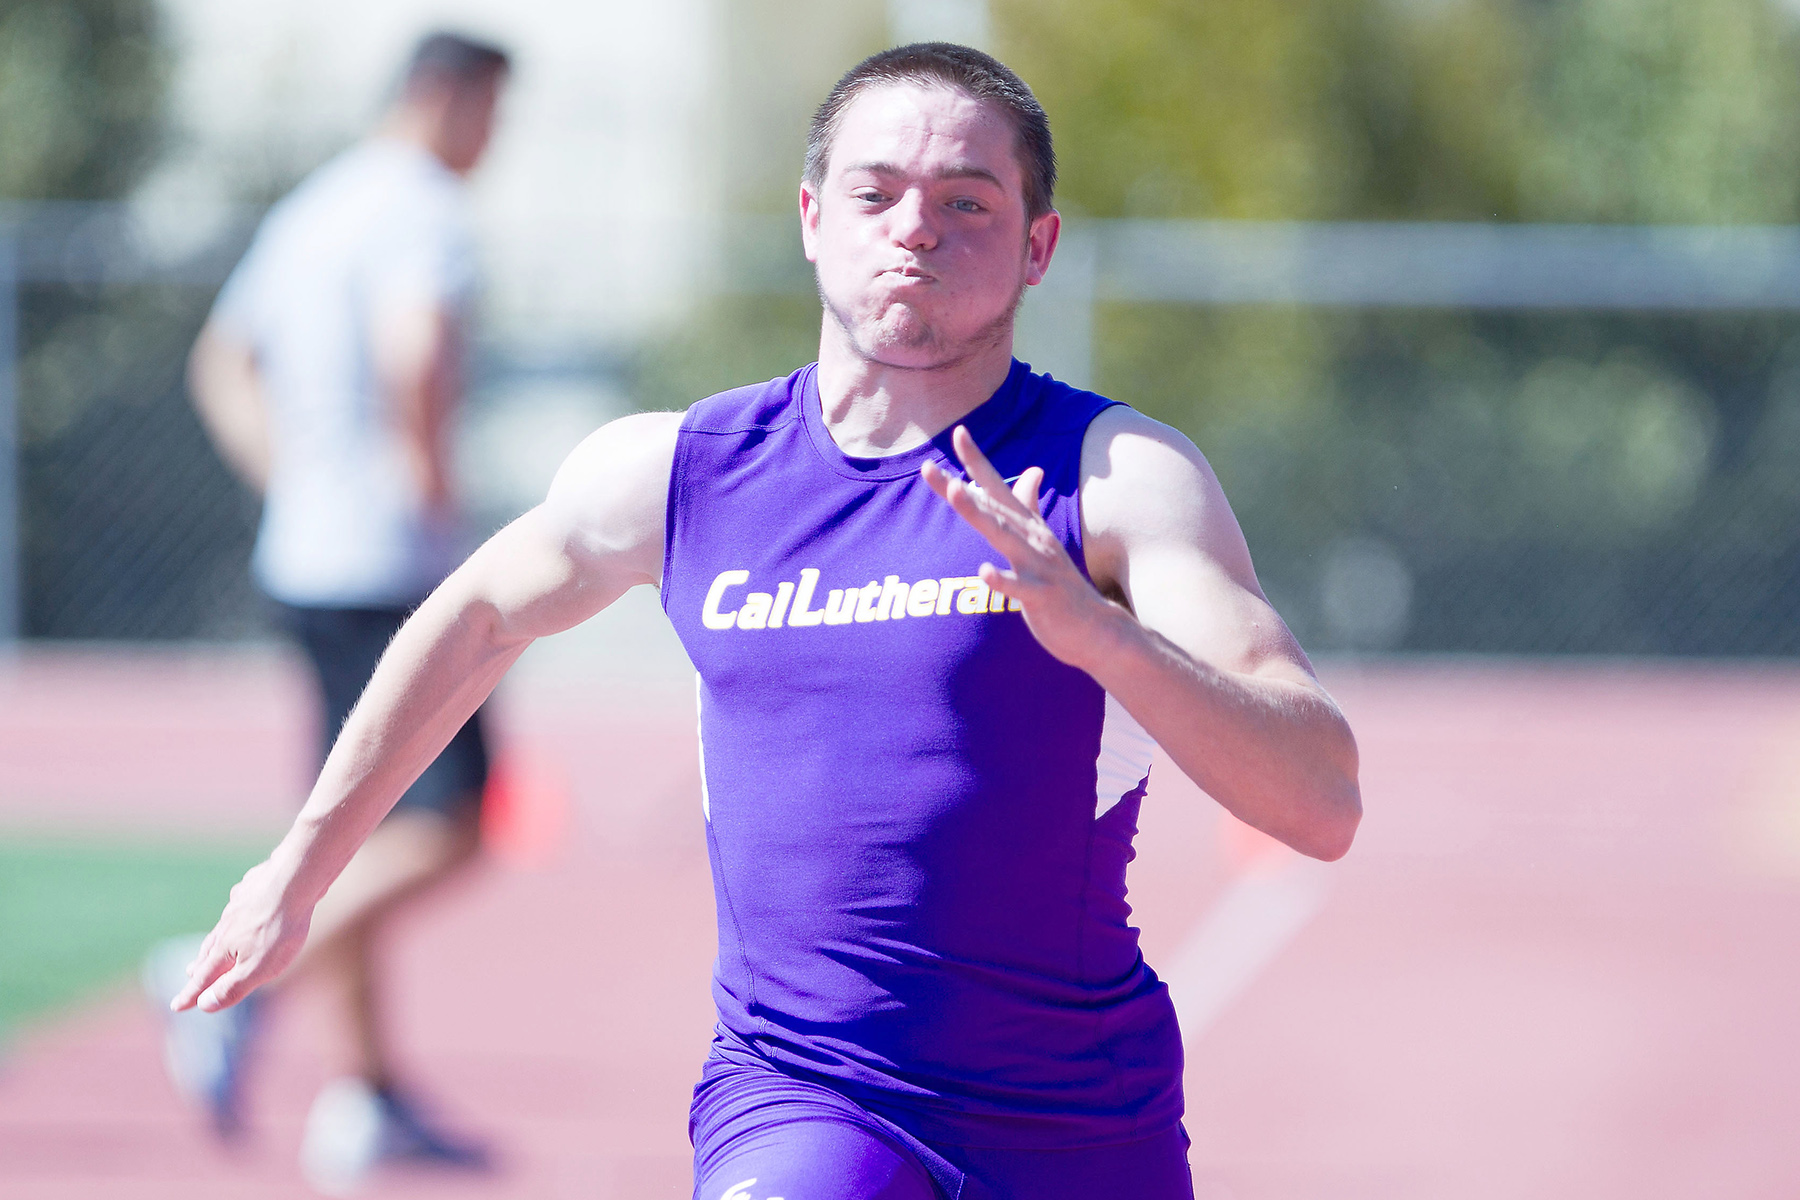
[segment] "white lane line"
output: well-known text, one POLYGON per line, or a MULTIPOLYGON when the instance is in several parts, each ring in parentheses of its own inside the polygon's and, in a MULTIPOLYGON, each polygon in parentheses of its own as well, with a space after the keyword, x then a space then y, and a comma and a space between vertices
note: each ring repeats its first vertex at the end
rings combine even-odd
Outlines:
POLYGON ((1234 882, 1206 914, 1175 955, 1164 978, 1169 986, 1185 1042, 1192 1046, 1214 1022, 1324 906, 1331 877, 1326 865, 1297 855, 1281 863, 1254 867, 1234 882))

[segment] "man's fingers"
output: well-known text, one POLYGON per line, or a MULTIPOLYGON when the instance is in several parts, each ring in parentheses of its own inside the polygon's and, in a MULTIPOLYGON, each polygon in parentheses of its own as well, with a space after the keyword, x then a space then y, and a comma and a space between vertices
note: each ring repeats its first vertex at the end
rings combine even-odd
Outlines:
MULTIPOLYGON (((1032 515, 1040 515, 1038 499, 1044 475, 1042 468, 1032 467, 1021 473, 1010 486, 976 444, 966 428, 959 425, 952 432, 953 445, 971 480, 984 494, 997 499, 1003 496, 1015 500, 1032 515)), ((926 478, 931 481, 934 475, 949 478, 936 464, 927 462, 926 478)), ((944 489, 933 481, 934 488, 944 495, 944 489)))
POLYGON ((997 499, 1002 496, 1011 498, 1013 494, 1003 478, 979 448, 965 427, 960 425, 955 428, 952 437, 953 446, 971 479, 984 491, 997 499))
POLYGON ((1015 566, 1031 556, 1043 553, 1030 536, 1034 523, 1041 524, 1038 494, 1045 473, 1035 466, 1024 471, 1011 489, 974 444, 965 428, 958 425, 954 435, 956 447, 973 482, 958 479, 928 459, 920 469, 929 486, 1015 566))
POLYGON ((957 425, 952 432, 952 444, 958 457, 971 477, 983 487, 991 487, 997 480, 1004 488, 1004 482, 985 455, 980 449, 965 426, 957 425))
POLYGON ((207 961, 218 939, 218 931, 216 927, 207 933, 200 946, 193 960, 187 965, 186 970, 189 977, 193 976, 201 963, 207 961))
POLYGON ((921 464, 921 474, 929 486, 941 497, 948 500, 947 488, 951 477, 934 461, 927 459, 921 464))
POLYGON ((1002 569, 991 563, 983 563, 978 572, 978 576, 990 590, 999 592, 1010 597, 1022 598, 1026 587, 1021 576, 1016 572, 1002 569))
POLYGON ((209 949, 201 954, 189 968, 187 982, 171 1001, 171 1011, 181 1011, 193 1007, 204 991, 235 965, 235 958, 232 954, 218 950, 213 937, 209 937, 209 949))
POLYGON ((215 1012, 238 1002, 253 989, 254 985, 250 980, 254 968, 247 962, 240 962, 197 997, 197 1005, 202 1011, 215 1012))
POLYGON ((921 466, 921 473, 931 488, 959 514, 992 542, 998 527, 992 514, 983 508, 981 502, 982 492, 946 472, 934 462, 928 460, 921 466))
POLYGON ((1040 488, 1045 475, 1040 467, 1031 467, 1021 474, 1012 487, 1012 493, 1024 507, 1034 513, 1040 512, 1040 488))
POLYGON ((1021 525, 1024 519, 1021 515, 1009 511, 998 503, 989 492, 961 480, 949 479, 944 493, 952 508, 988 540, 994 548, 1016 563, 1022 555, 1033 552, 1030 541, 1021 525))

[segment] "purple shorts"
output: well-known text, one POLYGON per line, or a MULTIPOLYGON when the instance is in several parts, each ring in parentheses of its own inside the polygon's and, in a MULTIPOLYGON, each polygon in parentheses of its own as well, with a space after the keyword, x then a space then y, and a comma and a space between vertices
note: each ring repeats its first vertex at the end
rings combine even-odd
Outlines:
POLYGON ((923 1142, 827 1086, 787 1075, 774 1067, 721 1058, 716 1052, 707 1062, 690 1111, 690 1135, 694 1148, 695 1200, 1093 1200, 1193 1200, 1187 1136, 1179 1124, 1154 1137, 1119 1145, 1067 1150, 987 1149, 923 1142))

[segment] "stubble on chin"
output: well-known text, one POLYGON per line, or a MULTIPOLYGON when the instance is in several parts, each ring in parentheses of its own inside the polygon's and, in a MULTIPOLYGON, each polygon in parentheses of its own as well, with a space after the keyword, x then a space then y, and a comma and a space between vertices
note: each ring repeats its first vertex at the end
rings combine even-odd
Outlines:
POLYGON ((1022 281, 1012 302, 992 320, 967 337, 950 344, 940 330, 909 304, 890 302, 883 310, 858 317, 833 301, 820 287, 819 295, 826 313, 843 331, 858 355, 866 360, 901 369, 938 370, 954 367, 1000 342, 1012 331, 1025 289, 1022 281))

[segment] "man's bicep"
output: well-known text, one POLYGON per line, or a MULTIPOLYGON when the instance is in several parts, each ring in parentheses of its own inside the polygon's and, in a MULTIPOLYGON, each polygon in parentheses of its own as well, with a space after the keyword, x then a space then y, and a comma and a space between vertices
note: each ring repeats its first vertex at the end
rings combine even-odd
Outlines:
POLYGON ((483 570, 484 586, 509 627, 533 638, 566 629, 594 615, 635 585, 660 582, 668 482, 680 414, 650 413, 623 418, 597 430, 570 454, 556 475, 545 501, 499 534, 477 556, 494 551, 483 570))
POLYGON ((1300 680, 1312 676, 1309 662, 1284 622, 1262 594, 1208 554, 1183 546, 1147 546, 1133 557, 1129 598, 1139 621, 1197 658, 1225 670, 1300 680))
POLYGON ((1091 442, 1084 505, 1098 549, 1096 579, 1114 583, 1142 622, 1196 657, 1228 670, 1307 679, 1312 672, 1302 650, 1261 590, 1242 531, 1208 462, 1181 433, 1125 409, 1091 442))
POLYGON ((445 590, 460 591, 469 605, 489 613, 503 642, 526 641, 570 629, 599 611, 632 585, 627 574, 608 561, 591 562, 572 550, 564 530, 541 506, 522 515, 486 541, 445 584, 445 590))

